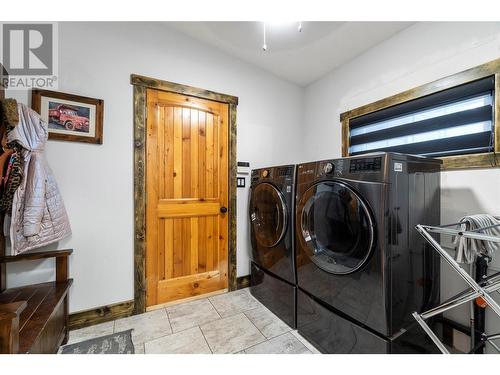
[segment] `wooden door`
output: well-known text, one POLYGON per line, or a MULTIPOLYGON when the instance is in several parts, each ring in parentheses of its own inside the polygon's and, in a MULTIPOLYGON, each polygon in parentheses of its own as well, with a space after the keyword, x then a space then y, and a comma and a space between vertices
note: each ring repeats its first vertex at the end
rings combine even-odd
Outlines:
POLYGON ((146 304, 150 306, 187 298, 227 288, 228 258, 228 104, 167 92, 147 89, 146 192, 146 304))

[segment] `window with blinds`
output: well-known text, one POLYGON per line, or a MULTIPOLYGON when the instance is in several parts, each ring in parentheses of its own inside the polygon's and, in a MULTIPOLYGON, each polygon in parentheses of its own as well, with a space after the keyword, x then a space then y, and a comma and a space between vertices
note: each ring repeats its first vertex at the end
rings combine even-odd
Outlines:
POLYGON ((349 155, 357 155, 371 152, 388 151, 436 157, 470 154, 486 153, 494 151, 494 128, 493 117, 495 77, 492 76, 455 87, 351 119, 349 123, 349 155))

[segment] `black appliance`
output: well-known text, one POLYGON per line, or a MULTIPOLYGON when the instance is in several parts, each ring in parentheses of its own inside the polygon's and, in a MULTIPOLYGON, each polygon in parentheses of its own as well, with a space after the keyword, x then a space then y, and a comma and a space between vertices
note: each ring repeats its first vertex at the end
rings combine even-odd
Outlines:
POLYGON ((297 322, 298 331, 321 351, 328 353, 362 353, 425 352, 434 347, 415 324, 411 312, 424 310, 439 302, 439 258, 413 227, 417 224, 439 225, 440 219, 440 174, 441 160, 391 153, 378 153, 361 156, 301 164, 297 166, 296 223, 296 259, 298 283, 297 322))
POLYGON ((292 328, 296 328, 296 278, 294 248, 294 237, 293 233, 294 223, 295 165, 287 165, 253 170, 251 174, 250 199, 249 207, 251 243, 252 247, 251 280, 250 292, 262 303, 292 328))

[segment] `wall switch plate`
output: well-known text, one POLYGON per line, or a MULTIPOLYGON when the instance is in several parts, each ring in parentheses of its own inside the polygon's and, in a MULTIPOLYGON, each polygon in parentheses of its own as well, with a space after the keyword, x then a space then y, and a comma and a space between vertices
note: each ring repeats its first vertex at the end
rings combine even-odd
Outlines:
POLYGON ((244 188, 246 184, 246 180, 245 177, 237 177, 237 187, 240 188, 244 188))

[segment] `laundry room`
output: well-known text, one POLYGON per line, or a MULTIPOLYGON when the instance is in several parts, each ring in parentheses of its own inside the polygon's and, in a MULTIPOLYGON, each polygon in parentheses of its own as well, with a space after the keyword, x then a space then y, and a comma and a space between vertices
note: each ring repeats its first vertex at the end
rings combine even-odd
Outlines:
MULTIPOLYGON (((451 10, 448 1, 399 11, 392 0, 379 9, 372 4, 353 12, 354 3, 335 9, 319 2, 306 13, 299 3, 285 10, 273 0, 231 11, 226 0, 172 6, 130 3, 120 11, 91 0, 72 15, 55 0, 26 1, 26 14, 12 6, 0 22, 0 133, 2 137, 0 193, 0 354, 47 354, 40 363, 82 363, 94 372, 101 354, 129 354, 153 371, 166 360, 177 366, 242 366, 268 361, 279 370, 281 354, 289 354, 295 370, 320 369, 339 357, 349 369, 349 358, 402 361, 424 358, 431 364, 463 358, 465 369, 500 355, 500 24, 493 16, 499 5, 488 0, 489 17, 467 7, 451 10), (173 354, 246 354, 242 356, 191 357, 173 354)), ((124 365, 110 355, 110 371, 124 365)), ((21 365, 36 364, 36 356, 30 356, 21 365)))

